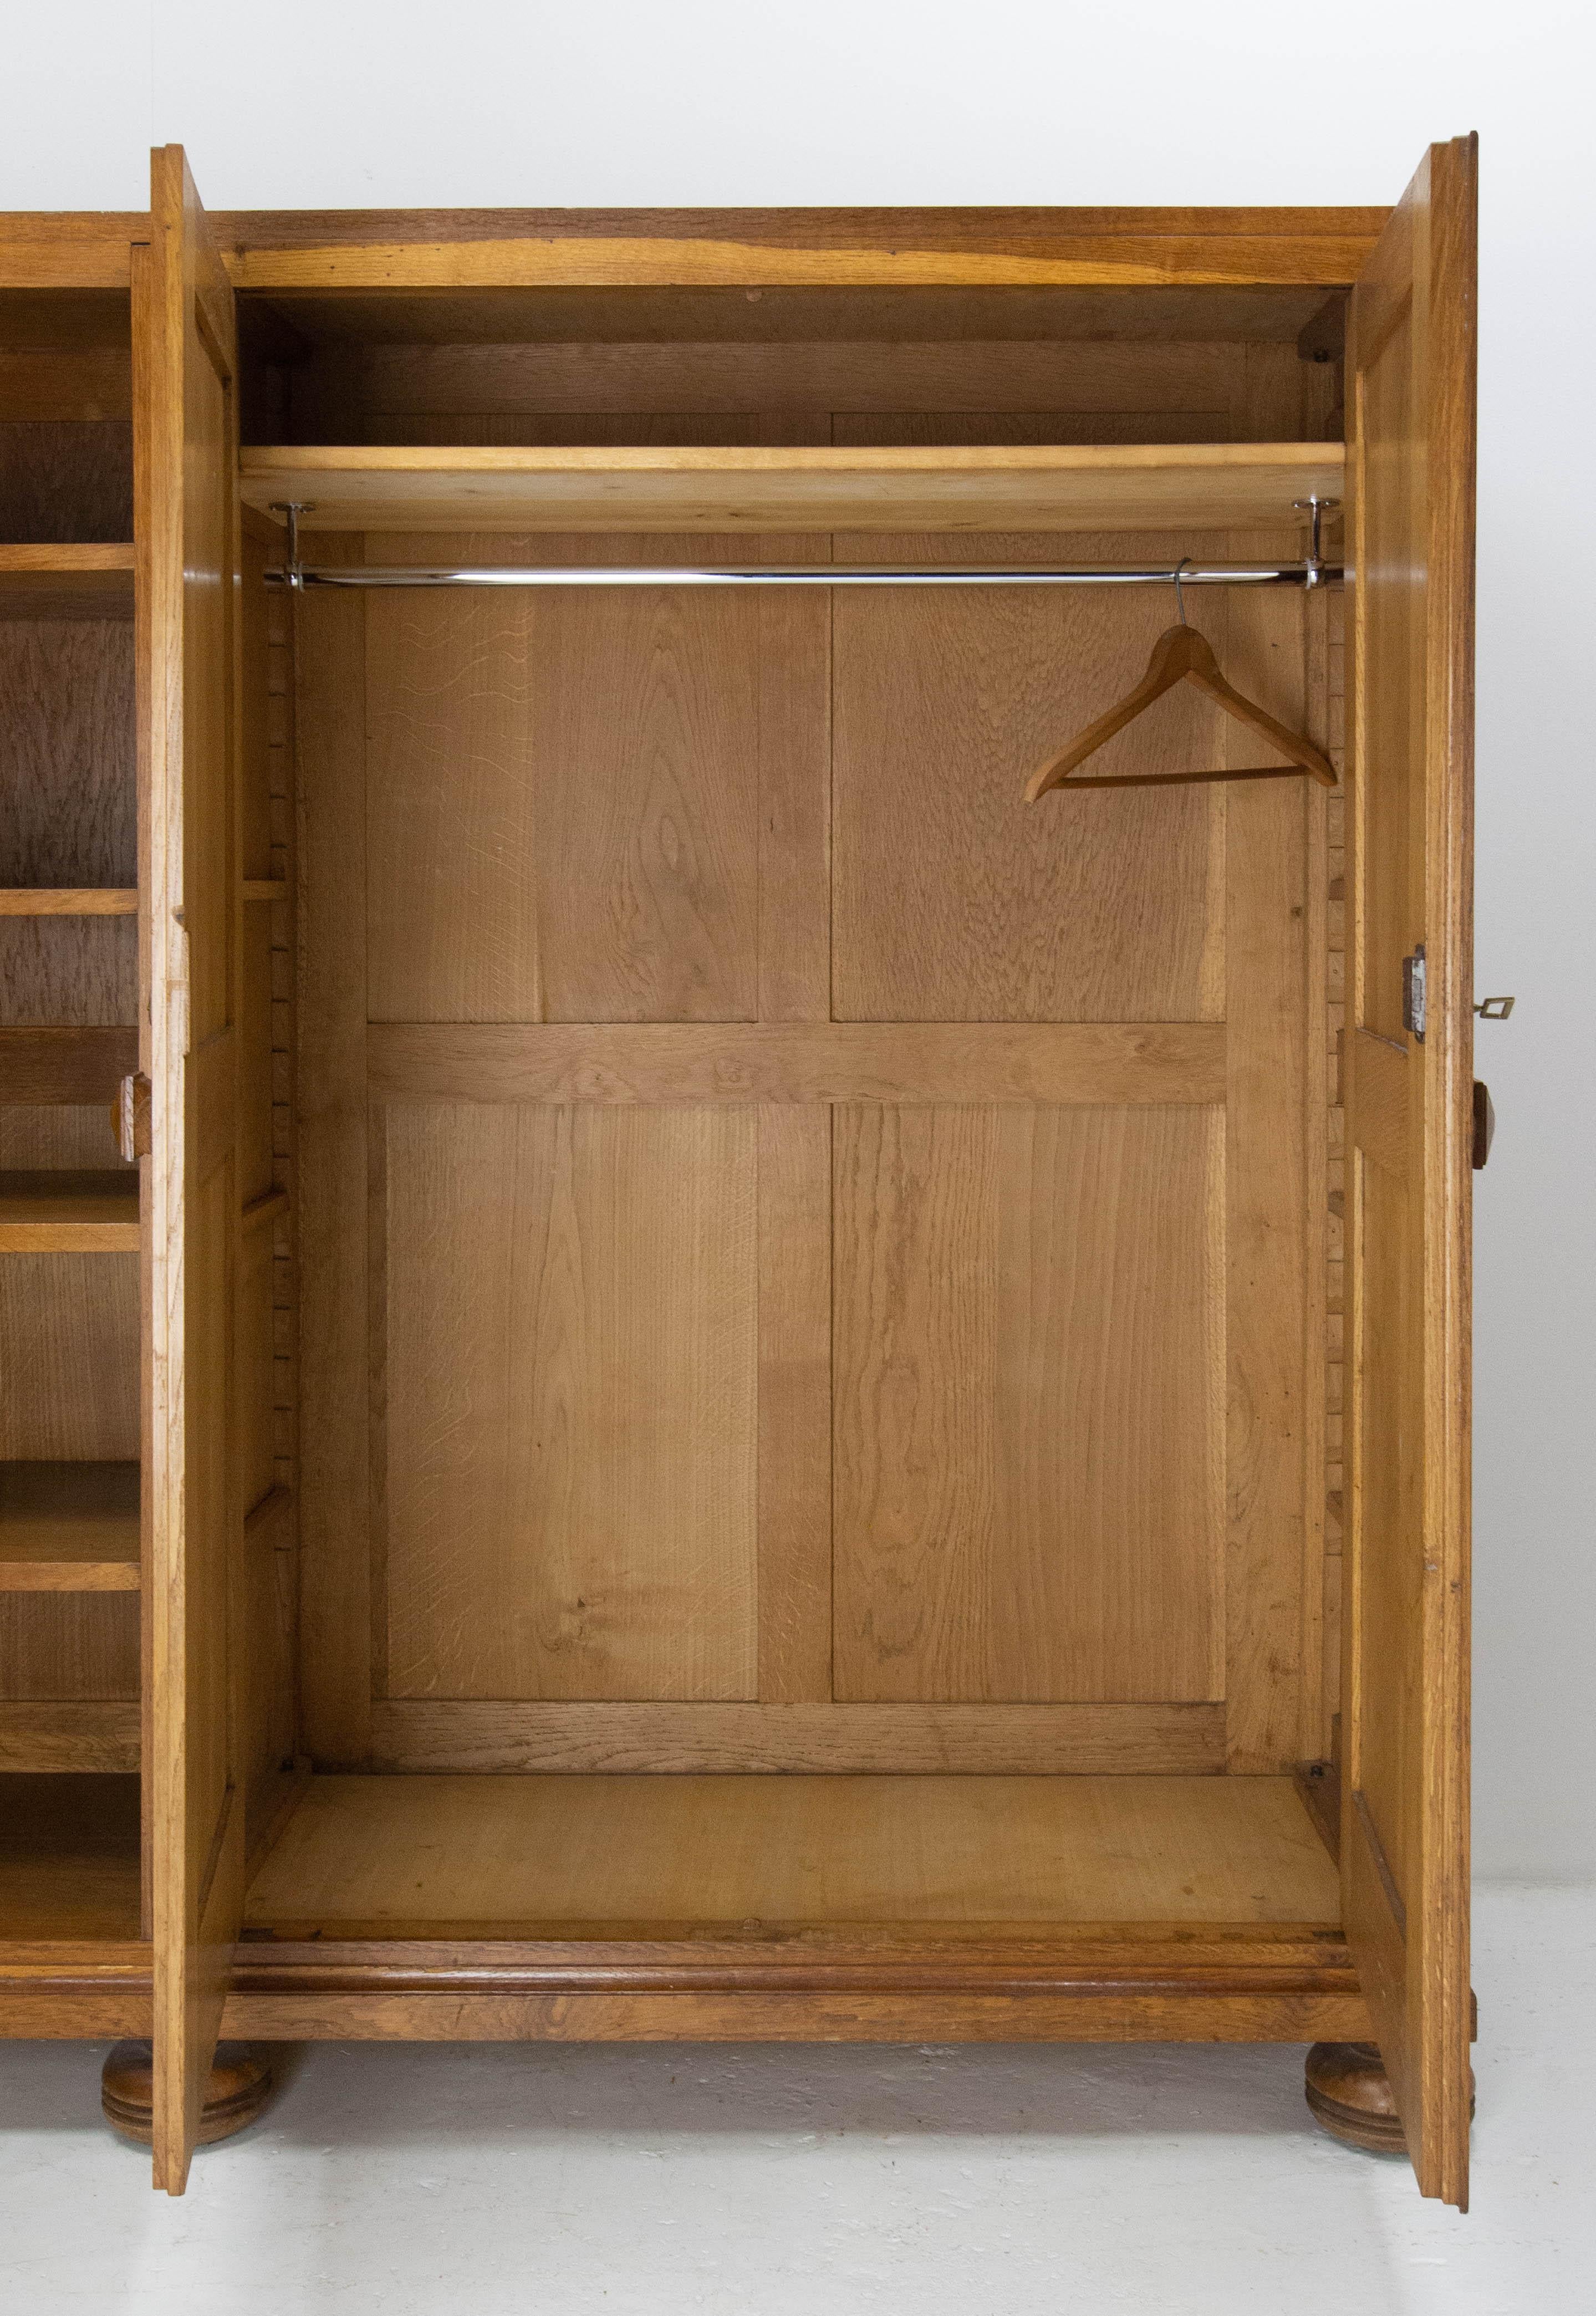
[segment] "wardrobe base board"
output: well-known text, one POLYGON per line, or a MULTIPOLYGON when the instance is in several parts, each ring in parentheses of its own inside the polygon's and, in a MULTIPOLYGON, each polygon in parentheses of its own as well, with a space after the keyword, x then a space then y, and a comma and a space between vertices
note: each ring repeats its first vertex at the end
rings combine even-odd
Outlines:
POLYGON ((1339 1921, 1337 1874, 1291 1777, 380 1777, 316 1776, 252 1882, 244 1929, 282 1937, 658 1937, 896 1925, 1032 1935, 1061 1924, 1321 1924, 1339 1921))

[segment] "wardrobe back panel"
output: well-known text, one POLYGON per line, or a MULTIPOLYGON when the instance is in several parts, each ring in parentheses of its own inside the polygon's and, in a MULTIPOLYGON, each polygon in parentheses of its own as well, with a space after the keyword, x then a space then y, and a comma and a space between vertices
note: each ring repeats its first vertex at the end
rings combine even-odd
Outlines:
POLYGON ((746 1698, 757 1693, 757 1112, 739 1106, 391 1106, 386 1114, 382 1367, 389 1695, 474 1697, 746 1698))
POLYGON ((841 1700, 1199 1701, 1224 1697, 1224 1155, 1220 1113, 1211 1109, 1007 1106, 845 1106, 835 1110, 835 1694, 841 1700))
MULTIPOLYGON (((1027 771, 1138 681, 1154 642, 1173 617, 1171 599, 1118 591, 840 591, 834 615, 834 1011, 839 1020, 1217 1020, 1223 1016, 1223 815, 1217 791, 1193 787, 1027 807, 1021 795, 1027 771)), ((1221 762, 1219 711, 1189 688, 1164 701, 1103 753, 1102 771, 1200 771, 1221 762)), ((893 561, 915 553, 910 541, 870 539, 846 546, 846 560, 893 561)), ((981 540, 977 560, 1039 559, 1045 541, 981 540)), ((1204 598, 1199 616, 1222 652, 1225 612, 1204 598)), ((1114 543, 1088 539, 1078 548, 1084 562, 1111 556, 1114 543)), ((1161 539, 1144 550, 1155 561, 1169 549, 1161 539)))
MULTIPOLYGON (((1281 1767, 1315 1748, 1322 1572, 1324 1140, 1324 802, 1297 783, 1020 800, 1033 763, 1136 679, 1174 606, 1155 593, 629 591, 303 598, 298 608, 306 803, 303 1104, 305 1305, 305 1708, 309 1746, 326 1763, 413 1768, 1281 1767)), ((1324 429, 1331 382, 1288 343, 1212 348, 1027 347, 753 348, 741 373, 684 348, 380 348, 338 361, 353 439, 692 440, 1283 439, 1324 429)), ((325 559, 611 563, 904 557, 901 539, 452 538, 320 543, 325 559)), ((1190 606, 1236 681, 1287 718, 1322 726, 1324 669, 1301 600, 1203 594, 1190 606)), ((1185 690, 1116 743, 1105 770, 1176 771, 1259 762, 1260 744, 1185 690)), ((1047 560, 1055 539, 915 539, 913 559, 1047 560)), ((1279 536, 1137 540, 1138 557, 1292 552, 1279 536)), ((1089 559, 1123 559, 1124 540, 1074 542, 1089 559)))
MULTIPOLYGON (((825 625, 807 606, 786 632, 750 619, 727 673, 728 715, 780 690, 797 719, 743 711, 742 746, 709 754, 688 823, 689 746, 673 762, 643 709, 672 685, 618 687, 613 629, 574 622, 547 674, 583 705, 567 717, 502 699, 548 652, 526 604, 404 613, 428 643, 420 709, 379 598, 366 607, 366 688, 379 665, 397 692, 370 713, 368 753, 326 751, 309 826, 366 824, 374 858, 411 880, 397 904, 369 866, 367 939, 339 1000, 374 1109, 307 1107, 310 1233, 321 1163, 343 1140, 346 1228, 362 1235, 369 1329, 347 1299, 306 1357, 363 1409, 369 1461, 323 1457, 333 1407, 310 1389, 307 1510, 319 1541, 310 1597, 344 1635, 338 1682, 359 1681, 369 1628, 374 1701, 401 1765, 407 1710, 459 1706, 461 1755, 504 1767, 480 1715, 513 1748, 519 1708, 673 1706, 959 1706, 966 1745, 991 1741, 979 1715, 1013 1705, 1122 1707, 1124 1758, 1145 1765, 1152 1721, 1171 1706, 1223 1706, 1239 1767, 1294 1759, 1300 1748, 1306 1600, 1320 1585, 1306 1519, 1308 967, 1305 904, 1310 802, 1300 789, 1072 797, 1028 816, 1017 797, 1050 719, 1112 688, 1083 649, 1061 679, 1045 632, 998 630, 989 664, 966 642, 965 686, 995 703, 985 723, 957 712, 940 596, 902 648, 949 700, 932 782, 880 703, 886 651, 837 653, 836 953, 874 960, 886 1035, 868 1054, 826 992, 825 625), (724 1036, 692 1020, 713 870, 743 851, 759 927, 724 1036), (1124 1022, 1110 1099, 1092 1094, 1054 1029, 1124 1022), (630 1025, 599 1010, 634 955, 676 1002, 630 1025), (994 1100, 989 1053, 1003 1021, 1043 1039, 994 1100), (552 1022, 547 994, 574 955, 596 1019, 552 1022), (398 974, 430 1041, 367 1022, 398 974), (558 906, 543 913, 539 831, 587 827, 558 857, 558 906), (452 842, 476 877, 463 907, 431 865, 452 842), (1007 827, 1037 865, 1005 889, 997 869, 1007 827), (843 829, 879 832, 850 887, 843 829), (605 760, 607 809, 583 823, 605 760), (1163 1058, 1184 1021, 1190 1056, 1163 1058)), ((1302 708, 1301 606, 1257 606, 1228 663, 1257 689, 1285 662, 1302 708)), ((1245 753, 1194 700, 1183 731, 1150 727, 1142 763, 1245 753)), ((678 599, 636 594, 635 631, 688 656, 678 599)), ((891 1732, 858 1724, 814 1750, 858 1767, 891 1732)))
POLYGON ((380 770, 370 790, 370 1003, 373 1020, 747 1020, 757 1017, 759 606, 748 596, 615 591, 607 594, 376 596, 367 610, 372 762, 380 770))

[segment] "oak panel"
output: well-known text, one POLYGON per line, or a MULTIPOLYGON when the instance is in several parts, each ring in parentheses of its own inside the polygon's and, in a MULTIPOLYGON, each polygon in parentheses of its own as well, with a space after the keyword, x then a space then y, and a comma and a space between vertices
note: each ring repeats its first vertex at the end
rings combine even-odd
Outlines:
POLYGON ((1288 522, 1294 500, 1341 495, 1343 459, 1340 444, 1245 443, 892 447, 853 450, 798 446, 724 448, 379 446, 259 448, 242 452, 240 485, 246 503, 261 509, 289 500, 307 504, 307 530, 361 529, 369 532, 423 530, 734 532, 902 530, 955 532, 1140 530, 1288 522))
POLYGON ((752 1109, 395 1107, 387 1115, 385 1374, 388 1693, 466 1697, 753 1697, 756 1680, 757 1118, 752 1109))
POLYGON ((758 1697, 770 1703, 826 1700, 831 1695, 832 1556, 832 1119, 829 1109, 762 1109, 758 1113, 758 1697))
POLYGON ((0 1461, 134 1461, 139 1454, 139 1280, 136 1254, 69 1254, 8 1255, 0 1264, 0 1368, 6 1380, 0 1400, 0 1461))
POLYGON ((1048 1922, 1334 1923, 1339 1902, 1335 1871, 1289 1778, 917 1777, 409 1777, 315 1778, 249 1892, 246 1925, 287 1934, 362 1935, 359 1924, 776 1924, 1048 1922))
POLYGON ((1477 153, 1469 138, 1431 147, 1353 294, 1348 364, 1356 588, 1353 637, 1352 1042, 1346 1119, 1352 1200, 1350 1279, 1351 1524, 1344 1633, 1346 1741, 1342 1839, 1348 1929, 1421 2189, 1466 2205, 1471 2089, 1468 1952, 1468 1642, 1472 1074, 1472 713, 1477 153), (1403 1018, 1402 964, 1422 937, 1427 961, 1426 1026, 1409 1041, 1403 1018))
POLYGON ((757 1009, 759 683, 760 607, 751 597, 622 590, 545 597, 501 593, 377 596, 369 608, 371 731, 369 766, 371 1018, 375 1020, 506 1021, 751 1019, 757 1009))
MULTIPOLYGON (((791 1703, 678 1704, 472 1703, 385 1701, 374 1710, 374 1759, 379 1768, 403 1771, 540 1772, 612 1774, 756 1773, 1033 1775, 1102 1773, 1216 1774, 1226 1765, 1223 1705, 967 1705, 791 1703)), ((822 1628, 821 1641, 829 1660, 829 1631, 822 1628)), ((769 1661, 762 1648, 762 1687, 769 1661)))
POLYGON ((133 635, 130 622, 61 619, 0 619, 0 886, 131 886, 137 880, 133 635))
POLYGON ((3 1694, 7 1703, 87 1701, 133 1702, 139 1695, 138 1602, 129 1592, 107 1591, 81 1595, 0 1591, 0 1662, 4 1668, 3 1694))
POLYGON ((745 1025, 374 1025, 368 1041, 371 1091, 382 1099, 488 1103, 579 1101, 585 1104, 903 1102, 1212 1104, 1225 1098, 1226 1032, 1223 1023, 1042 1024, 985 1021, 968 1023, 766 1023, 745 1025))
MULTIPOLYGON (((770 2042, 871 2044, 1199 2042, 1248 2044, 1365 2040, 1370 2033, 1369 2006, 1359 1992, 1030 1994, 736 1992, 478 1994, 465 2000, 452 1989, 443 1992, 234 1992, 225 2006, 227 2035, 282 2042, 334 2039, 602 2042, 770 2042)), ((84 2032, 108 2032, 104 2010, 86 2013, 84 2032)))
MULTIPOLYGON (((298 622, 296 746, 301 802, 298 925, 306 961, 298 989, 298 1185, 299 1192, 301 1587, 299 1639, 303 1744, 323 1764, 361 1764, 367 1752, 371 1690, 370 1432, 367 1349, 369 1305, 367 1026, 366 598, 352 595, 320 602, 298 622)), ((360 541, 333 540, 329 558, 360 560, 360 541)))
MULTIPOLYGON (((1193 1021, 1222 1018, 1222 824, 1203 788, 1022 801, 1029 770, 1135 682, 1172 611, 1170 601, 1124 591, 847 591, 834 601, 835 701, 834 1011, 841 1020, 1193 1021)), ((1187 699, 1165 700, 1101 755, 1104 772, 1190 771, 1217 762, 1217 711, 1183 687, 1187 699)))
POLYGON ((859 1108, 835 1113, 835 1694, 847 1699, 1189 1699, 1222 1696, 1223 1380, 1222 1147, 1213 1112, 859 1108))

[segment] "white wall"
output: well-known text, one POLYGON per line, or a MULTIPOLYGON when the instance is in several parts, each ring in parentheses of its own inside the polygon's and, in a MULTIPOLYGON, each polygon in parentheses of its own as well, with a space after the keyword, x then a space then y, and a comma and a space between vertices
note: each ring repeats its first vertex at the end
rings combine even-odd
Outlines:
POLYGON ((1346 0, 1310 10, 1289 0, 822 0, 763 7, 745 0, 568 0, 563 8, 489 0, 150 0, 6 1, 0 12, 0 208, 141 208, 151 143, 183 140, 210 206, 1386 202, 1397 197, 1427 141, 1476 128, 1482 135, 1478 991, 1516 993, 1520 1011, 1478 1040, 1501 1122, 1491 1169, 1477 1183, 1476 1855, 1481 1871, 1565 1875, 1596 1870, 1596 1730, 1590 1659, 1596 1645, 1596 1547, 1589 1503, 1596 1426, 1596 755, 1588 706, 1596 579, 1586 536, 1596 527, 1596 209, 1588 160, 1596 19, 1585 0, 1346 0))

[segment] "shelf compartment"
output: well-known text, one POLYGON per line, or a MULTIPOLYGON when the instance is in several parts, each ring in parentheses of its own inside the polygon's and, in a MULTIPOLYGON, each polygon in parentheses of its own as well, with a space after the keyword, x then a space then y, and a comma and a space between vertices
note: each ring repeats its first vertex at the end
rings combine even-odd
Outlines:
POLYGON ((240 455, 243 499, 264 512, 275 503, 302 502, 301 531, 831 532, 1119 530, 1294 527, 1293 501, 1342 495, 1344 453, 1338 443, 845 449, 311 447, 245 449, 240 455))
POLYGON ((133 1591, 140 1583, 139 1468, 137 1463, 0 1463, 0 1591, 133 1591))
POLYGON ((788 1776, 317 1776, 255 1877, 246 1902, 246 1928, 280 1937, 674 1937, 900 1925, 1016 1936, 1079 1923, 1337 1924, 1337 1874, 1290 1777, 788 1776))
POLYGON ((138 1177, 132 1170, 85 1172, 63 1171, 0 1173, 0 1254, 76 1253, 137 1253, 139 1249, 138 1177))
POLYGON ((139 1780, 129 1774, 8 1775, 0 1780, 0 1941, 137 1941, 140 1934, 139 1780))
POLYGON ((134 607, 134 548, 131 543, 0 544, 0 619, 131 619, 134 607))
POLYGON ((135 1027, 79 1027, 49 1025, 0 1028, 0 1104, 28 1106, 108 1106, 119 1099, 120 1081, 138 1068, 138 1032, 135 1027))

